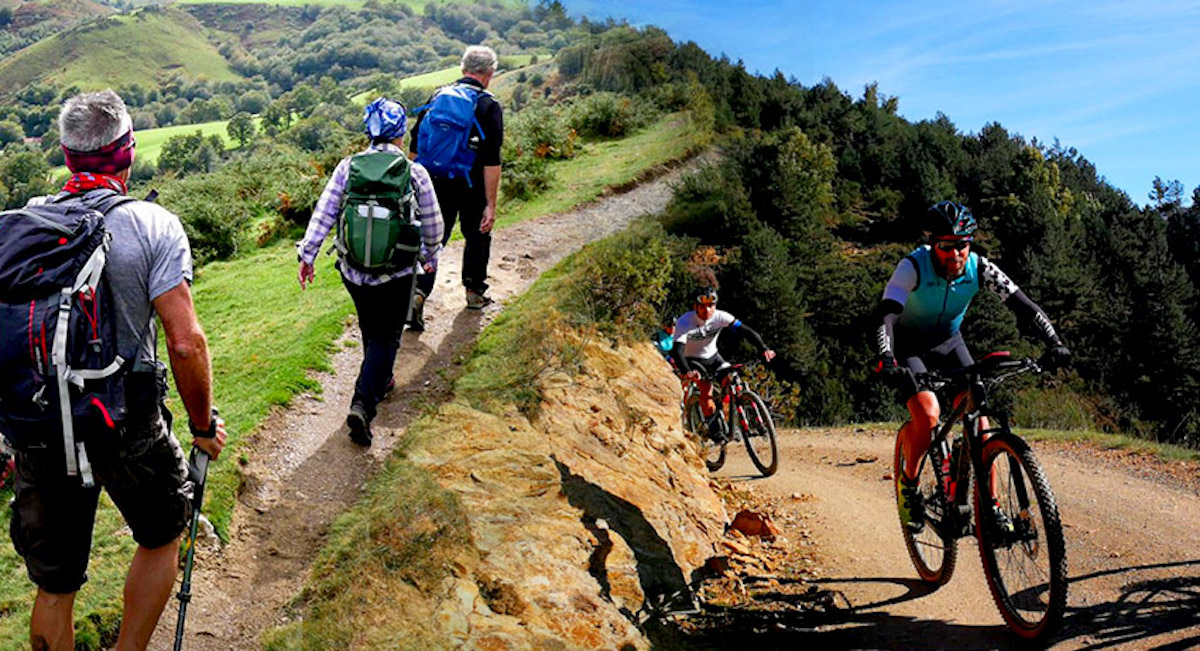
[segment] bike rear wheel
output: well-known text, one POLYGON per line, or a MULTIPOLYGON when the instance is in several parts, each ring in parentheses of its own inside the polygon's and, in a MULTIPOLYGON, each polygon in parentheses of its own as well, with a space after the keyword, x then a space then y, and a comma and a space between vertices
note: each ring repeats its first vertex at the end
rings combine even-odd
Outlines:
MULTIPOLYGON (((924 505, 923 514, 918 522, 908 525, 901 522, 901 531, 909 556, 921 580, 939 586, 949 581, 955 568, 957 557, 957 539, 949 530, 946 500, 943 493, 938 488, 942 480, 939 467, 927 450, 918 473, 918 490, 924 505)), ((897 435, 894 458, 894 488, 898 507, 901 499, 900 480, 904 473, 905 461, 901 438, 897 435)))
POLYGON ((684 427, 696 437, 701 448, 701 453, 708 471, 718 471, 724 464, 726 460, 726 447, 727 443, 723 442, 719 444, 712 440, 709 434, 707 421, 703 415, 698 396, 693 395, 686 399, 683 408, 684 427))
POLYGON ((976 526, 984 572, 991 594, 1007 625, 1019 636, 1026 639, 1039 639, 1053 632, 1060 625, 1066 607, 1068 587, 1064 536, 1054 497, 1044 472, 1029 446, 1021 439, 1011 434, 999 434, 988 440, 983 449, 983 466, 987 474, 977 479, 975 495, 976 526), (993 499, 1003 515, 997 515, 992 506, 993 499))
POLYGON ((778 454, 775 427, 770 413, 765 403, 759 395, 750 390, 745 390, 738 398, 736 423, 740 429, 751 461, 764 477, 772 476, 778 469, 778 454))

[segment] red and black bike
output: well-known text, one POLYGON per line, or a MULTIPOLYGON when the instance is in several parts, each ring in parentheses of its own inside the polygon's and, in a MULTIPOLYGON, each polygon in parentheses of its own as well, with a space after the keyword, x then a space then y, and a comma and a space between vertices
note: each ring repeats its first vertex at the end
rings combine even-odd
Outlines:
POLYGON ((770 412, 763 398, 748 386, 741 373, 747 365, 737 364, 720 369, 711 380, 713 387, 713 398, 716 402, 719 434, 713 432, 702 412, 700 404, 700 393, 694 381, 685 379, 685 391, 681 405, 684 427, 700 439, 707 468, 711 471, 719 470, 725 463, 727 444, 740 439, 744 442, 751 461, 764 477, 772 476, 778 469, 778 456, 775 426, 770 412))
MULTIPOLYGON (((920 579, 939 586, 948 582, 956 565, 958 538, 976 536, 988 587, 1007 626, 1021 638, 1042 640, 1060 626, 1067 602, 1068 580, 1063 529, 1053 493, 1044 471, 1028 444, 1010 429, 1008 413, 989 404, 989 392, 1006 380, 1025 373, 1041 373, 1043 367, 1033 358, 1013 359, 1006 353, 993 353, 971 367, 951 372, 933 372, 916 376, 920 385, 937 393, 942 406, 948 405, 918 471, 918 489, 921 505, 910 524, 902 526, 904 541, 920 579)), ((903 447, 897 439, 894 471, 898 477, 904 467, 903 447)))

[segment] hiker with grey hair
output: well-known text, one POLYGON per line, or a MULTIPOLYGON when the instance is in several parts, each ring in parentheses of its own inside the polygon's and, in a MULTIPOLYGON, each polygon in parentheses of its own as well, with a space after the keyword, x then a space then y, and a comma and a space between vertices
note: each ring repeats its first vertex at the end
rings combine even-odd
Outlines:
MULTIPOLYGON (((58 319, 52 346, 27 297, 24 304, 30 320, 30 349, 24 360, 8 355, 14 347, 4 338, 0 358, 7 384, 0 388, 0 429, 16 450, 16 469, 10 533, 16 550, 24 559, 29 577, 38 587, 30 623, 30 643, 36 649, 74 648, 74 596, 85 581, 98 498, 102 486, 122 514, 137 545, 124 586, 124 608, 117 649, 146 648, 175 582, 181 536, 191 517, 193 486, 179 441, 171 434, 171 413, 165 409, 166 368, 157 358, 155 315, 162 324, 175 383, 189 418, 194 445, 216 459, 224 446, 226 432, 213 407, 211 368, 206 339, 195 312, 190 291, 193 269, 188 240, 178 217, 160 206, 128 197, 127 186, 136 145, 127 107, 117 94, 108 90, 69 97, 59 115, 60 142, 72 175, 59 195, 32 199, 26 210, 2 214, 6 239, 0 243, 0 279, 9 277, 23 265, 37 268, 38 279, 53 273, 47 253, 36 259, 23 259, 7 249, 23 244, 11 240, 34 233, 14 213, 61 215, 98 228, 105 255, 88 254, 88 267, 99 259, 100 270, 76 296, 66 289, 59 305, 73 317, 58 319), (60 351, 60 333, 75 327, 76 303, 87 319, 79 327, 92 334, 82 348, 97 351, 107 346, 120 352, 104 371, 79 370, 70 351, 60 351), (21 427, 30 414, 15 397, 26 383, 43 382, 33 402, 45 392, 59 397, 42 409, 62 431, 49 436, 45 423, 35 433, 21 427), (82 399, 86 411, 68 405, 82 399)), ((15 287, 3 284, 0 301, 9 303, 15 287)), ((11 312, 0 310, 0 330, 6 330, 11 312)), ((61 249, 75 245, 68 236, 56 236, 61 249)))
MULTIPOLYGON (((501 175, 501 147, 503 139, 503 117, 500 103, 486 90, 497 68, 498 60, 494 49, 479 45, 467 47, 461 61, 462 78, 436 91, 427 106, 416 109, 417 119, 412 129, 409 156, 426 167, 432 177, 445 223, 445 242, 449 240, 455 221, 459 219, 464 241, 462 279, 468 309, 479 310, 493 302, 488 295, 487 271, 501 175)), ((435 273, 419 277, 409 328, 416 331, 425 330, 423 307, 435 284, 435 273)))

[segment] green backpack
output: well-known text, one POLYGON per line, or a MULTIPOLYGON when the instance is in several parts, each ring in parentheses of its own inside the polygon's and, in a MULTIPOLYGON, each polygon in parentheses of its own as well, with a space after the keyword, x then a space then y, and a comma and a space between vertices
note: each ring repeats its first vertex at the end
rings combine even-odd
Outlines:
POLYGON ((374 151, 355 155, 350 160, 345 200, 337 226, 336 248, 342 261, 358 271, 377 274, 394 272, 415 265, 418 260, 421 242, 420 224, 416 217, 416 202, 411 177, 411 164, 404 155, 385 151, 374 151))

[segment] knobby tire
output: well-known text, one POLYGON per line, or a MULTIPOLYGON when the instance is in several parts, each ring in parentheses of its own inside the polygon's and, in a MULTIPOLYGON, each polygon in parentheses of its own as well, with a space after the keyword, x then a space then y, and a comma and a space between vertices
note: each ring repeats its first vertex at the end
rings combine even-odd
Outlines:
POLYGON ((741 416, 745 418, 742 435, 751 461, 764 477, 772 476, 777 470, 779 462, 775 427, 770 413, 761 397, 753 391, 747 389, 739 397, 739 407, 743 413, 733 420, 742 428, 741 416))
MULTIPOLYGON (((918 489, 925 502, 925 521, 919 531, 915 532, 901 522, 900 526, 904 542, 910 558, 921 580, 929 584, 940 586, 948 582, 953 574, 957 558, 957 538, 942 525, 939 519, 945 517, 946 509, 955 507, 946 503, 946 496, 939 489, 943 480, 941 469, 927 451, 918 474, 918 489)), ((901 499, 899 478, 903 476, 904 468, 903 448, 901 438, 897 434, 894 457, 894 489, 898 507, 901 499)))
POLYGON ((976 527, 983 569, 992 596, 1007 626, 1022 639, 1043 640, 1061 625, 1067 601, 1068 583, 1064 535, 1054 496, 1043 469, 1027 443, 1013 434, 999 434, 985 442, 983 453, 984 468, 997 475, 993 482, 982 476, 977 478, 975 496, 976 527), (983 494, 993 492, 994 482, 997 501, 1013 523, 1012 531, 1001 531, 992 514, 991 499, 985 499, 983 494), (1020 504, 1023 485, 1028 505, 1020 504))

